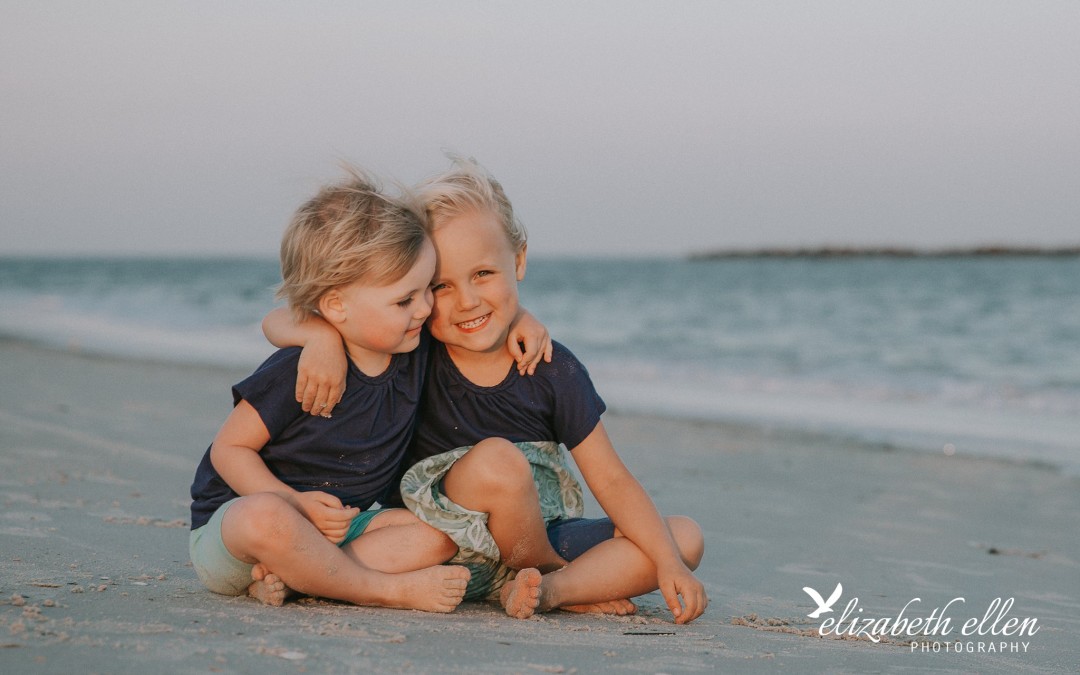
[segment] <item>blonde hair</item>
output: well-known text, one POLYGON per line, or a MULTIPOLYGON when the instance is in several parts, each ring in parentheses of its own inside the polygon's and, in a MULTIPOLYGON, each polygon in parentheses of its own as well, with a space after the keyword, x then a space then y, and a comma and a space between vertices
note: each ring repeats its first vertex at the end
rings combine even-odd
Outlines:
POLYGON ((318 302, 329 291, 361 280, 375 284, 389 283, 401 278, 416 263, 428 234, 422 218, 402 201, 382 194, 376 179, 357 169, 347 166, 348 177, 341 182, 327 186, 297 210, 284 233, 280 251, 282 282, 277 291, 277 298, 286 299, 295 317, 299 320, 318 314, 318 302))
POLYGON ((500 183, 485 170, 475 159, 451 155, 452 167, 448 171, 424 181, 415 190, 415 196, 427 216, 430 226, 434 227, 448 219, 473 210, 486 210, 495 214, 503 228, 515 253, 522 251, 527 243, 527 230, 514 214, 512 205, 500 183))

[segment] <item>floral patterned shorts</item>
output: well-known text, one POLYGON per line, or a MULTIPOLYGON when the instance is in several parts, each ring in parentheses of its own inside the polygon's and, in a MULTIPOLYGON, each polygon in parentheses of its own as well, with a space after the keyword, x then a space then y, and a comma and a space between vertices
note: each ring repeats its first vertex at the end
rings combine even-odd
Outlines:
MULTIPOLYGON (((469 510, 451 501, 440 489, 443 478, 449 470, 472 446, 455 449, 423 460, 406 472, 401 482, 401 493, 405 506, 423 521, 445 533, 459 546, 459 552, 449 563, 468 567, 472 574, 465 596, 465 600, 496 599, 499 590, 516 572, 500 562, 500 552, 487 527, 488 514, 469 510)), ((570 469, 566 452, 559 444, 552 442, 521 442, 515 444, 529 460, 540 499, 541 513, 546 525, 555 520, 581 517, 583 513, 583 498, 580 484, 570 469)))

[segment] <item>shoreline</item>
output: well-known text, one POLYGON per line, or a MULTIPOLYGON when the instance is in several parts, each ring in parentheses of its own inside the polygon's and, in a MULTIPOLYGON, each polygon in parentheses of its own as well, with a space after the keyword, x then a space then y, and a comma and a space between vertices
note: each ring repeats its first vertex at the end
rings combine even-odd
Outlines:
MULTIPOLYGON (((968 458, 998 461, 1008 465, 1033 467, 1080 477, 1080 458, 1072 460, 1064 456, 1070 450, 1044 441, 1028 439, 1014 442, 1029 450, 1021 455, 1011 455, 1004 451, 1012 441, 985 435, 974 435, 967 431, 948 431, 923 423, 922 428, 886 429, 868 424, 860 426, 837 419, 823 418, 815 419, 746 412, 742 402, 723 394, 728 404, 741 411, 718 416, 690 412, 672 413, 641 408, 633 403, 622 403, 609 394, 609 415, 655 420, 664 424, 712 425, 721 428, 756 430, 787 436, 789 442, 797 443, 801 440, 828 439, 841 445, 854 444, 868 448, 928 455, 942 455, 944 444, 955 446, 955 454, 968 458)), ((174 368, 209 374, 230 373, 230 385, 246 377, 261 359, 253 359, 250 370, 226 361, 219 365, 182 359, 170 360, 152 356, 129 356, 80 347, 64 347, 0 333, 0 346, 22 347, 71 357, 112 363, 119 367, 126 366, 174 368)), ((594 374, 594 380, 602 386, 601 374, 594 374)), ((971 415, 981 415, 984 411, 968 410, 971 415)), ((907 410, 908 416, 914 416, 918 411, 907 410)))
MULTIPOLYGON (((348 606, 314 599, 268 609, 249 599, 214 596, 200 586, 187 560, 188 487, 198 460, 231 405, 229 387, 244 371, 63 353, 7 339, 0 342, 0 463, 0 664, 6 672, 249 672, 260 668, 318 672, 589 672, 619 670, 655 672, 943 670, 961 672, 1060 672, 1077 666, 1072 636, 1080 630, 1080 541, 1068 536, 1080 511, 1080 480, 1041 467, 992 459, 933 455, 800 431, 609 413, 604 419, 616 447, 663 513, 691 515, 705 530, 707 551, 699 574, 711 597, 705 616, 688 626, 674 626, 658 593, 641 597, 637 617, 599 617, 552 613, 527 621, 512 621, 493 606, 469 602, 450 615, 348 606), (1011 616, 1038 618, 1027 652, 914 653, 902 643, 819 636, 820 620, 806 617, 814 607, 803 586, 827 593, 842 581, 842 604, 855 597, 868 616, 894 616, 914 598, 922 598, 907 614, 926 613, 962 596, 949 610, 957 631, 965 618, 982 616, 995 598, 1015 598, 1011 616)), ((1011 642, 1016 638, 985 635, 964 641, 1011 642)), ((586 515, 600 515, 590 496, 586 515)))

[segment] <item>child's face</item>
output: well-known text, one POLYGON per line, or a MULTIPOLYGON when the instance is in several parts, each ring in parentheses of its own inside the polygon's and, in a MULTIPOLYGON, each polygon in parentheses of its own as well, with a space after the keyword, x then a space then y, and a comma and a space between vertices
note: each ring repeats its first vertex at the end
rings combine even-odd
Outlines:
POLYGON ((426 241, 416 263, 402 278, 384 285, 371 285, 360 281, 336 290, 340 299, 340 322, 335 322, 354 359, 359 361, 368 356, 409 352, 418 346, 422 327, 431 312, 432 299, 430 285, 435 269, 435 251, 431 241, 426 241))
POLYGON ((442 222, 434 228, 432 236, 438 255, 437 271, 433 282, 434 302, 430 322, 431 335, 445 344, 452 351, 495 353, 504 349, 510 326, 518 312, 517 282, 525 277, 525 251, 515 253, 503 228, 494 214, 488 211, 470 211, 442 222))

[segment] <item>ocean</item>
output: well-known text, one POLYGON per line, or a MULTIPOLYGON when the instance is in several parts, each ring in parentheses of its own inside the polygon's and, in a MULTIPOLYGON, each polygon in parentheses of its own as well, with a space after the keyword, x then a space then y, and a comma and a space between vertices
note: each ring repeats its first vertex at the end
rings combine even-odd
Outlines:
MULTIPOLYGON (((834 258, 634 259, 531 259, 521 292, 524 305, 585 363, 612 411, 759 425, 855 438, 885 447, 905 447, 952 455, 974 455, 1043 463, 1080 476, 1080 256, 834 258)), ((0 336, 88 354, 253 369, 273 350, 261 336, 260 320, 275 304, 272 291, 279 278, 276 260, 119 258, 54 259, 0 258, 0 336)))

